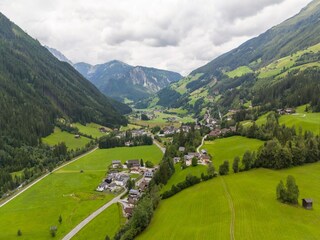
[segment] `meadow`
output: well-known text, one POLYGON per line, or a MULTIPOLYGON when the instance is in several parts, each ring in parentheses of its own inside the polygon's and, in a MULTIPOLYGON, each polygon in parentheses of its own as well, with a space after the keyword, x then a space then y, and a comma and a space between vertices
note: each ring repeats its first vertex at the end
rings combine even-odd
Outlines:
POLYGON ((263 169, 258 169, 216 178, 199 184, 185 190, 168 199, 162 201, 149 226, 137 239, 141 240, 146 239, 193 239, 197 240, 216 239, 232 239, 230 229, 232 218, 234 219, 234 224, 231 228, 234 232, 234 239, 240 239, 253 240, 257 239, 264 240, 274 239, 283 240, 314 240, 319 239, 320 233, 320 193, 319 189, 320 175, 320 162, 299 167, 278 171, 263 169), (280 180, 285 180, 288 175, 293 175, 300 189, 299 206, 293 206, 282 203, 276 200, 276 187, 280 180), (314 203, 313 210, 306 210, 301 207, 301 198, 312 198, 314 203))
POLYGON ((211 141, 205 141, 205 143, 201 149, 206 149, 212 157, 212 162, 216 169, 217 170, 222 163, 226 160, 228 160, 231 167, 233 160, 236 156, 242 157, 244 153, 248 150, 253 151, 257 151, 259 147, 263 145, 263 141, 255 139, 251 139, 244 137, 236 136, 226 138, 218 139, 211 141))
MULTIPOLYGON (((89 123, 85 125, 83 125, 79 123, 74 123, 73 126, 78 128, 79 132, 87 135, 92 137, 93 138, 99 138, 106 135, 106 133, 100 132, 99 128, 102 127, 102 126, 95 123, 89 123)), ((105 128, 108 130, 110 130, 111 129, 105 128)))
POLYGON ((79 138, 75 138, 74 134, 69 133, 65 131, 61 131, 61 129, 56 127, 55 126, 54 132, 48 136, 44 138, 42 138, 43 143, 45 143, 51 146, 53 146, 59 143, 64 142, 65 142, 66 146, 67 146, 68 150, 75 150, 79 148, 79 149, 83 147, 92 140, 89 140, 91 139, 82 136, 79 138))
POLYGON ((199 165, 194 167, 192 166, 190 166, 185 169, 181 169, 181 164, 179 163, 178 162, 175 166, 175 172, 171 178, 169 180, 166 185, 163 186, 161 190, 162 193, 166 191, 171 189, 172 185, 185 181, 186 176, 190 174, 194 176, 196 176, 201 177, 201 173, 207 174, 207 167, 203 165, 199 165))
POLYGON ((225 72, 225 73, 229 78, 240 77, 246 74, 253 72, 252 69, 251 69, 247 66, 241 66, 236 69, 233 69, 235 70, 229 72, 225 72))
POLYGON ((111 239, 114 235, 115 235, 119 228, 119 226, 123 225, 125 223, 125 219, 123 216, 122 212, 122 208, 121 206, 117 204, 113 204, 89 223, 72 238, 72 240, 86 240, 91 239, 100 240, 104 240, 107 234, 111 239))
POLYGON ((111 161, 117 159, 123 162, 129 159, 138 159, 142 158, 157 163, 162 159, 162 152, 154 145, 152 146, 147 146, 127 148, 119 148, 98 150, 54 172, 4 206, 0 208, 0 239, 51 239, 49 230, 51 226, 57 226, 57 239, 61 238, 86 217, 91 213, 113 198, 114 194, 99 193, 94 190, 106 174, 107 167, 111 164, 111 161), (22 237, 17 237, 17 232, 19 228, 22 233, 22 237), (61 214, 63 220, 61 224, 57 221, 61 214))

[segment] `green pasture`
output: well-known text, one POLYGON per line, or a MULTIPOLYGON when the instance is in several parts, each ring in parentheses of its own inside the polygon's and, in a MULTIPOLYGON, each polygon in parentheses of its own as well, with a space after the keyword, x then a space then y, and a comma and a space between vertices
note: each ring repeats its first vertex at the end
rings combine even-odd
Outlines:
POLYGON ((103 212, 94 219, 79 232, 71 239, 74 240, 86 240, 91 239, 100 240, 104 240, 107 235, 112 239, 112 238, 116 233, 118 231, 119 227, 125 223, 125 219, 122 213, 122 209, 121 205, 113 204, 103 212))
POLYGON ((247 150, 253 151, 257 151, 259 147, 263 145, 263 141, 258 140, 256 139, 252 139, 239 136, 235 136, 226 138, 217 139, 213 141, 205 141, 205 143, 202 147, 202 149, 206 149, 212 157, 212 162, 216 169, 217 170, 222 163, 227 159, 231 168, 234 157, 239 156, 241 159, 243 155, 247 150))
POLYGON ((238 67, 238 68, 228 72, 225 72, 226 75, 230 78, 240 77, 246 74, 253 72, 252 69, 247 66, 242 66, 238 67))
POLYGON ((190 166, 185 169, 181 169, 181 164, 179 163, 178 162, 175 166, 175 172, 172 177, 171 177, 167 183, 161 190, 162 193, 166 191, 171 189, 172 185, 177 184, 181 182, 185 181, 187 175, 192 174, 190 175, 201 177, 201 173, 207 174, 207 167, 203 165, 199 165, 194 167, 192 166, 190 166))
POLYGON ((79 138, 75 138, 75 135, 67 132, 65 131, 61 131, 61 129, 57 127, 55 127, 54 132, 48 136, 44 138, 42 138, 43 143, 45 143, 51 146, 53 146, 59 143, 64 142, 68 148, 68 150, 75 150, 79 148, 79 149, 83 147, 88 143, 90 142, 90 139, 82 136, 79 138))
POLYGON ((99 128, 102 127, 102 126, 95 123, 91 123, 84 125, 83 125, 79 123, 76 123, 72 125, 78 128, 80 133, 87 134, 85 135, 92 136, 94 138, 99 138, 106 135, 106 133, 103 133, 99 131, 99 128))
POLYGON ((17 239, 17 230, 21 229, 22 235, 19 239, 52 239, 49 230, 51 226, 57 226, 57 239, 61 238, 80 222, 94 211, 113 198, 114 194, 99 193, 95 191, 96 188, 106 174, 106 171, 112 160, 120 160, 123 162, 129 159, 142 159, 158 163, 162 157, 162 152, 154 145, 148 146, 125 148, 118 148, 98 150, 74 162, 51 174, 4 206, 0 208, 0 239, 17 239), (63 221, 59 224, 58 219, 61 214, 63 221))
POLYGON ((263 169, 259 169, 221 177, 221 176, 186 189, 172 197, 161 202, 149 226, 137 239, 160 239, 185 239, 204 240, 219 239, 226 240, 230 239, 230 228, 234 231, 235 239, 257 240, 255 239, 266 240, 274 239, 281 240, 318 240, 320 235, 320 193, 319 189, 320 175, 320 163, 316 163, 299 167, 278 171, 263 169), (281 203, 276 200, 276 187, 280 180, 285 180, 288 175, 294 175, 300 192, 299 206, 293 206, 281 203), (301 198, 313 198, 313 210, 305 210, 301 205, 301 198), (230 227, 233 214, 234 227, 230 227), (228 196, 231 201, 229 205, 228 196))

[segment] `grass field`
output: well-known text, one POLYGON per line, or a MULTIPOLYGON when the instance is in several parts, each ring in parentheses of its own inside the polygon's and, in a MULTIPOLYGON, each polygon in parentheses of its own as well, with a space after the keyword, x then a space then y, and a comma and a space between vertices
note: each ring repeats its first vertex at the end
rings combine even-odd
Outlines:
POLYGON ((137 239, 160 239, 192 239, 197 240, 230 239, 230 226, 232 213, 234 213, 234 227, 235 239, 258 240, 268 240, 272 239, 283 240, 315 240, 320 238, 320 193, 319 189, 320 175, 320 163, 316 163, 286 170, 277 171, 264 169, 253 170, 216 178, 189 188, 168 199, 162 201, 153 218, 150 225, 137 239), (275 198, 275 192, 278 182, 285 179, 288 175, 294 175, 300 190, 300 206, 292 206, 280 203, 275 198), (314 206, 313 210, 306 210, 301 207, 301 198, 313 198, 314 206), (230 208, 227 198, 227 191, 231 197, 231 202, 234 208, 230 208))
POLYGON ((159 162, 162 156, 161 151, 154 145, 148 146, 129 148, 118 148, 103 150, 98 150, 72 163, 53 173, 1 208, 0 209, 0 239, 16 239, 18 229, 22 230, 22 236, 18 239, 51 239, 49 231, 50 226, 58 226, 57 237, 58 239, 65 235, 76 225, 87 216, 115 196, 111 194, 99 193, 94 191, 105 175, 107 168, 114 159, 124 160, 141 158, 150 160, 154 162, 159 162), (58 222, 58 218, 61 213, 63 220, 61 226, 58 222), (79 172, 83 169, 83 173, 79 172))
POLYGON ((128 126, 121 126, 120 130, 123 131, 132 130, 136 129, 140 129, 141 127, 142 126, 131 124, 126 125, 128 126))
MULTIPOLYGON (((307 130, 320 135, 320 113, 316 113, 304 112, 306 105, 301 106, 296 108, 296 112, 295 114, 285 115, 280 116, 279 121, 280 125, 284 124, 288 127, 290 127, 295 126, 297 133, 300 127, 301 127, 303 131, 307 130)), ((271 112, 268 112, 260 117, 256 120, 256 124, 259 125, 266 123, 267 119, 267 115, 271 112)))
POLYGON ((224 73, 230 78, 239 77, 240 77, 248 73, 254 72, 252 70, 252 69, 247 66, 241 66, 236 69, 232 71, 224 73))
POLYGON ((90 139, 82 136, 80 138, 76 138, 75 139, 74 134, 71 134, 65 131, 61 131, 61 129, 56 127, 55 126, 54 133, 44 138, 42 138, 43 143, 45 143, 51 146, 53 146, 61 142, 65 142, 65 143, 68 148, 68 150, 75 150, 75 149, 84 147, 86 144, 90 142, 90 139))
POLYGON ((86 240, 91 239, 100 240, 104 240, 107 234, 111 239, 114 235, 115 235, 119 228, 119 226, 123 225, 125 223, 125 219, 122 213, 122 209, 121 205, 113 204, 103 212, 94 219, 72 238, 72 240, 86 240))
POLYGON ((106 135, 106 133, 103 133, 99 131, 99 128, 102 126, 94 123, 91 123, 85 125, 85 126, 79 123, 72 124, 79 129, 79 132, 90 136, 90 135, 94 138, 99 138, 106 135))
POLYGON ((263 145, 263 141, 255 139, 251 139, 239 136, 236 136, 227 138, 217 139, 213 141, 206 141, 202 148, 207 150, 211 155, 213 157, 212 162, 216 169, 222 164, 224 160, 228 160, 231 168, 234 157, 239 156, 241 159, 246 150, 257 151, 260 146, 263 145))
POLYGON ((190 166, 187 168, 182 170, 181 168, 181 164, 179 163, 175 165, 175 172, 173 176, 171 177, 167 183, 161 190, 162 193, 166 191, 171 189, 172 185, 174 184, 176 185, 177 183, 185 181, 186 176, 189 174, 200 177, 201 175, 201 173, 207 174, 206 170, 207 168, 207 167, 203 165, 199 165, 195 167, 190 166))

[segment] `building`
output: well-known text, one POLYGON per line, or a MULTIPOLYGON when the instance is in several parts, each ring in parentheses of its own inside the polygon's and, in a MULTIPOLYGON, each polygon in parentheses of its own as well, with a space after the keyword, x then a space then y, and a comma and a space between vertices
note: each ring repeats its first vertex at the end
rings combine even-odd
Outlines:
POLYGON ((309 210, 312 209, 313 205, 312 207, 313 204, 313 200, 312 199, 304 198, 306 199, 302 199, 302 204, 304 208, 309 210))
POLYGON ((212 130, 208 135, 210 137, 217 137, 221 135, 221 130, 219 129, 214 129, 216 130, 212 130))
POLYGON ((123 187, 126 186, 127 183, 130 178, 128 175, 122 174, 116 174, 116 176, 114 178, 115 183, 119 186, 123 187))
POLYGON ((122 166, 121 161, 119 160, 113 160, 112 163, 112 167, 115 168, 121 168, 122 166))
POLYGON ((174 157, 173 160, 175 164, 179 162, 180 162, 181 158, 179 157, 174 157))
POLYGON ((207 151, 204 149, 202 149, 201 152, 203 155, 207 155, 207 151))
POLYGON ((136 159, 137 160, 130 160, 126 161, 126 163, 128 167, 129 168, 136 167, 140 167, 140 161, 136 159))
POLYGON ((106 190, 108 186, 108 183, 104 182, 102 183, 97 187, 96 191, 102 192, 106 190))
POLYGON ((144 192, 142 191, 146 191, 145 190, 148 186, 148 181, 144 180, 142 180, 139 185, 138 188, 139 186, 139 191, 144 192))
POLYGON ((178 150, 181 152, 184 152, 185 151, 185 147, 180 146, 178 150))
POLYGON ((132 206, 128 206, 124 207, 124 212, 127 218, 130 218, 132 215, 134 207, 132 206))
POLYGON ((153 176, 153 172, 151 171, 147 171, 144 173, 144 177, 147 178, 152 178, 153 176))

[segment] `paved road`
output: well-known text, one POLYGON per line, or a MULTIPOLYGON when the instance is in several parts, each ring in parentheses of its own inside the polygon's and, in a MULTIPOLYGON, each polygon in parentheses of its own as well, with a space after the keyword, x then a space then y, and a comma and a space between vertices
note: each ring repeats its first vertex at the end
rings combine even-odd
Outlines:
POLYGON ((90 215, 80 223, 63 238, 62 240, 69 240, 72 238, 84 227, 92 220, 96 217, 106 209, 113 204, 119 202, 122 196, 125 195, 127 190, 126 189, 123 193, 118 196, 114 198, 110 201, 101 207, 93 213, 90 215))
POLYGON ((203 146, 204 142, 205 138, 206 140, 207 135, 205 135, 202 139, 201 145, 197 148, 197 152, 200 153, 200 148, 203 146))
MULTIPOLYGON (((42 180, 49 175, 51 174, 49 173, 46 174, 39 178, 35 181, 23 188, 15 194, 8 198, 7 200, 0 204, 0 208, 2 207, 21 194, 30 188, 34 185, 42 180)), ((92 150, 74 159, 73 160, 66 163, 53 170, 52 172, 58 171, 60 169, 74 162, 87 155, 92 153, 93 152, 99 148, 97 147, 92 150)))

